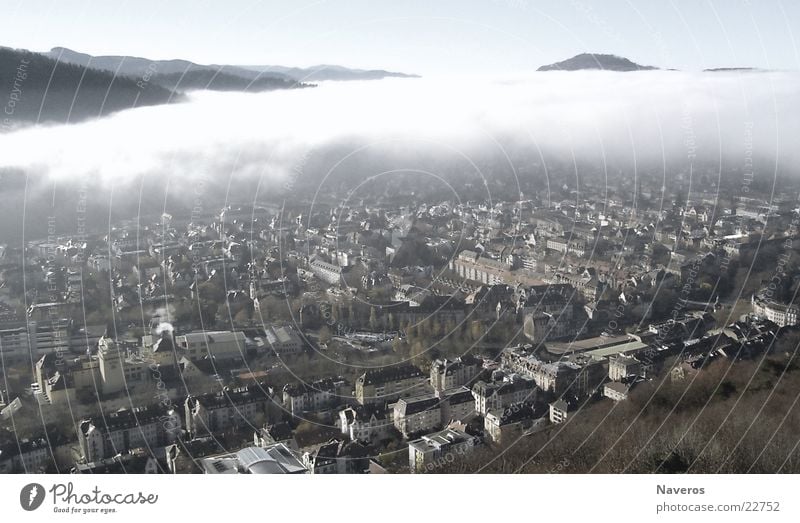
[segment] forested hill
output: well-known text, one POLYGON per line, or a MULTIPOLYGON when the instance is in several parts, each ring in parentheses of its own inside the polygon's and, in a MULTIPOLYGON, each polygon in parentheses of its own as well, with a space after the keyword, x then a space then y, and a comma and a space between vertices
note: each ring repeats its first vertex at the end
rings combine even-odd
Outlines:
POLYGON ((657 67, 640 65, 626 58, 608 54, 582 53, 566 60, 539 67, 537 71, 568 71, 591 70, 602 70, 623 72, 651 70, 657 70, 657 67))
POLYGON ((155 83, 122 76, 116 76, 112 73, 56 61, 40 54, 0 47, 0 101, 4 108, 0 121, 3 130, 8 130, 19 125, 34 122, 73 122, 106 115, 127 108, 163 104, 181 98, 168 89, 155 83))

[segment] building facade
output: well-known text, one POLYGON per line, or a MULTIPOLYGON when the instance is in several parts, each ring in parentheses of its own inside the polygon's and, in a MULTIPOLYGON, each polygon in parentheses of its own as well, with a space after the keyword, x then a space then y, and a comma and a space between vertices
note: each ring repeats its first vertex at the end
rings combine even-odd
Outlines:
POLYGON ((252 386, 233 389, 226 388, 220 392, 187 397, 184 407, 187 431, 192 437, 196 437, 224 432, 228 430, 249 426, 261 426, 271 421, 274 403, 270 390, 262 385, 257 384, 252 386))
POLYGON ((79 442, 82 454, 82 459, 86 462, 93 462, 111 457, 138 448, 154 448, 167 446, 175 441, 181 431, 181 418, 175 410, 156 405, 123 410, 84 420, 79 423, 78 429, 79 442))
POLYGON ((409 397, 423 393, 427 382, 427 377, 418 367, 411 365, 401 365, 369 370, 357 378, 355 392, 357 402, 361 405, 391 402, 403 397, 409 397))
POLYGON ((471 436, 462 431, 454 429, 446 429, 439 432, 426 435, 410 442, 408 446, 409 460, 409 468, 412 473, 437 470, 435 468, 447 465, 471 453, 480 441, 477 437, 471 436))
POLYGON ((430 373, 430 382, 435 391, 442 391, 456 388, 470 383, 483 369, 483 361, 471 355, 464 355, 454 360, 442 359, 435 360, 431 366, 430 373))

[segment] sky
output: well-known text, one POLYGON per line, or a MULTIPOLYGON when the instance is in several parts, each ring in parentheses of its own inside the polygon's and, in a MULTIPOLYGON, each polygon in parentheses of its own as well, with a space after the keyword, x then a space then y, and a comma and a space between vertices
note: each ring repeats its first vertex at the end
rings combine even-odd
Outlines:
POLYGON ((353 0, 326 1, 292 0, 230 0, 222 3, 205 0, 133 0, 112 2, 83 0, 2 0, 4 22, 0 45, 44 52, 57 45, 92 54, 124 54, 158 59, 181 58, 201 63, 255 65, 309 66, 322 63, 364 68, 380 68, 424 75, 523 73, 583 52, 619 54, 641 64, 695 71, 710 67, 753 67, 786 70, 800 70, 800 35, 794 34, 800 26, 800 2, 789 0, 666 0, 662 1, 590 0, 353 0))

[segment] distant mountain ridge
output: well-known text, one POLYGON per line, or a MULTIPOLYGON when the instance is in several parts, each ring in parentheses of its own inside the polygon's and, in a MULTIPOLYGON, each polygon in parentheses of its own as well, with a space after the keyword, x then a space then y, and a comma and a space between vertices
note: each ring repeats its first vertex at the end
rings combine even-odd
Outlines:
POLYGON ((102 70, 139 79, 144 78, 148 81, 169 89, 179 91, 198 90, 249 91, 253 92, 266 90, 291 88, 301 86, 299 82, 285 75, 278 73, 260 73, 234 66, 216 65, 202 65, 186 60, 179 59, 165 60, 155 60, 139 57, 109 55, 105 56, 94 56, 61 47, 56 47, 43 54, 59 62, 73 64, 102 70))
POLYGON ((765 70, 753 67, 718 67, 716 68, 708 68, 703 70, 703 72, 761 72, 765 70))
POLYGON ((305 68, 277 66, 238 66, 252 71, 283 74, 298 81, 314 82, 332 80, 339 81, 362 80, 371 80, 387 78, 419 78, 419 75, 388 71, 379 69, 374 70, 354 69, 333 65, 321 64, 305 68))
POLYGON ((196 71, 211 71, 218 73, 237 76, 251 80, 260 80, 270 78, 288 83, 309 82, 328 80, 369 80, 390 77, 417 77, 413 75, 376 69, 372 70, 352 69, 336 65, 321 65, 305 68, 264 65, 250 65, 244 66, 211 64, 203 65, 182 59, 162 60, 155 60, 139 57, 111 55, 105 56, 94 56, 62 47, 56 47, 44 54, 51 58, 66 62, 85 66, 89 64, 94 68, 131 76, 156 75, 168 75, 188 73, 196 71))
POLYGON ((608 54, 582 53, 566 60, 539 67, 536 71, 553 71, 557 70, 566 71, 591 70, 603 70, 623 72, 650 70, 659 70, 659 67, 640 65, 626 58, 614 55, 608 54))
POLYGON ((78 65, 111 72, 127 76, 140 77, 146 74, 166 74, 206 68, 185 60, 153 60, 139 57, 111 55, 103 56, 95 56, 62 47, 54 47, 50 51, 41 53, 43 55, 60 62, 78 65))

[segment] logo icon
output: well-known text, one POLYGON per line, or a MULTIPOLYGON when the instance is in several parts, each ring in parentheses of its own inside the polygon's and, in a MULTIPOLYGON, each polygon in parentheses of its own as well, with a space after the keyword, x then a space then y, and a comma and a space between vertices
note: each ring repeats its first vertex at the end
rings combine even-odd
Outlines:
POLYGON ((43 486, 37 483, 30 483, 22 488, 20 495, 20 503, 23 509, 27 511, 33 511, 39 508, 43 503, 45 496, 45 490, 43 486))

